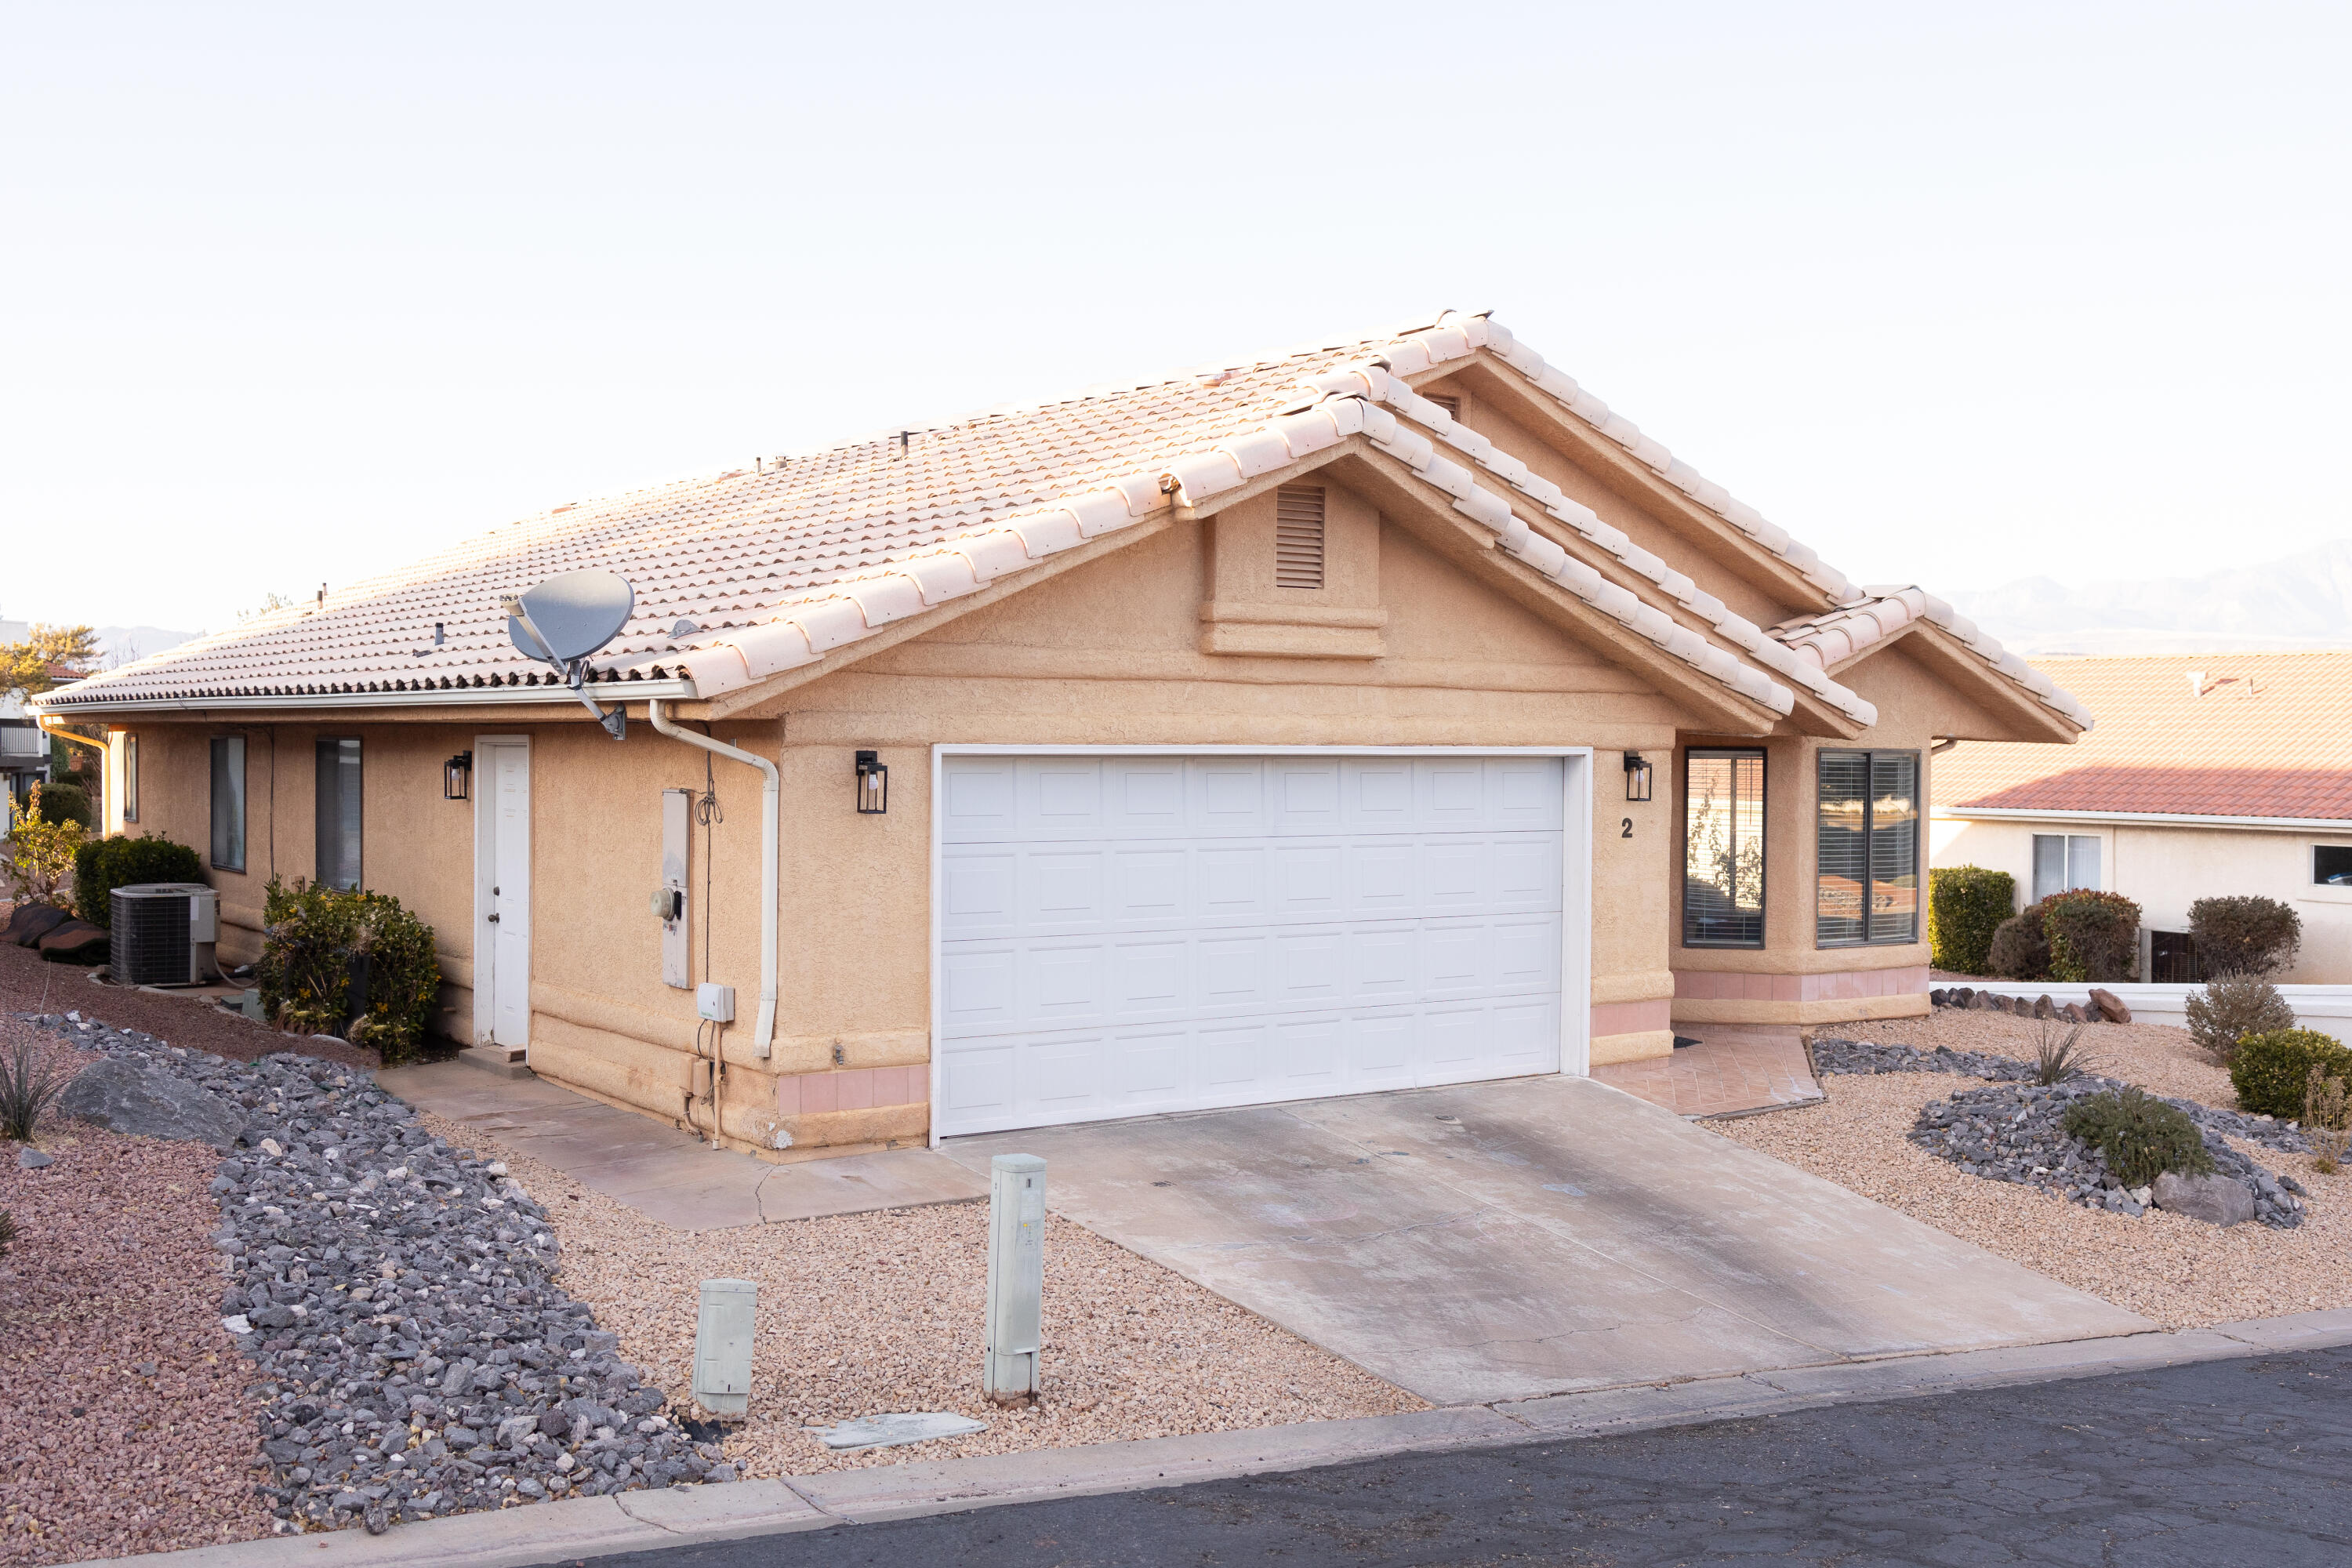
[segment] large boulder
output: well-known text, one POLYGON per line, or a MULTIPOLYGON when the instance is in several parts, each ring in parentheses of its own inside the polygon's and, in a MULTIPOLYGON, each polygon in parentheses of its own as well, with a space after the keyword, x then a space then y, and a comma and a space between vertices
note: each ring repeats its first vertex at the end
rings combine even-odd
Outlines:
POLYGON ((122 1058, 108 1058, 83 1068, 55 1101, 59 1111, 122 1133, 207 1143, 226 1152, 247 1126, 247 1112, 234 1102, 156 1067, 122 1058))
POLYGON ((105 963, 110 955, 110 936, 106 930, 79 919, 68 919, 60 922, 37 940, 37 947, 44 960, 79 964, 105 963))
POLYGON ((2192 1176, 2165 1171, 2153 1184, 2152 1199, 2155 1206, 2224 1226, 2248 1222, 2257 1217, 2253 1194, 2242 1181, 2218 1173, 2192 1176))
POLYGON ((50 904, 37 902, 27 902, 16 905, 5 931, 5 939, 21 947, 33 946, 44 936, 72 918, 67 910, 50 904))
POLYGON ((2128 1006, 2115 994, 2104 988, 2093 987, 2089 993, 2090 999, 2104 1021, 2117 1024, 2131 1024, 2132 1016, 2128 1006))

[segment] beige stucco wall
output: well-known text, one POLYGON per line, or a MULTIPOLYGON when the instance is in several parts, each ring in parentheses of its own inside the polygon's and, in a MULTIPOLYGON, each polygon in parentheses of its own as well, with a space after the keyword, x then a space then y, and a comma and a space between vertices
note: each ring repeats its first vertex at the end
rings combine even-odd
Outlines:
POLYGON ((1938 867, 1971 865, 2009 872, 2016 880, 2021 905, 2032 896, 2032 837, 2038 833, 2093 836, 2100 839, 2100 887, 2130 897, 2142 910, 2141 973, 2147 973, 2147 930, 2187 931, 2189 904, 2200 898, 2230 895, 2262 895, 2290 903, 2303 920, 2303 944, 2295 965, 2277 978, 2287 984, 2352 984, 2352 889, 2315 886, 2311 880, 2313 847, 2319 844, 2352 846, 2352 835, 2079 821, 1970 820, 1940 816, 1932 822, 1933 863, 1938 867))
MULTIPOLYGON (((486 733, 527 734, 532 752, 532 1068, 604 1099, 720 1133, 736 1147, 843 1152, 922 1138, 929 1129, 930 748, 939 743, 1594 746, 1592 1060, 1664 1054, 1674 980, 1668 948, 1670 805, 1623 802, 1618 752, 1671 753, 1680 714, 1643 682, 1342 493, 1334 496, 1332 584, 1313 607, 1360 615, 1368 596, 1379 613, 1380 658, 1347 647, 1217 653, 1204 606, 1245 603, 1257 529, 1271 530, 1271 497, 1217 524, 1181 523, 789 692, 756 719, 715 723, 718 738, 778 759, 782 773, 780 1013, 772 1056, 751 1057, 749 1026, 758 986, 759 783, 753 771, 720 759, 711 771, 724 820, 695 834, 692 973, 735 985, 740 1022, 726 1033, 717 1105, 694 1101, 694 998, 660 983, 658 926, 646 903, 659 879, 659 800, 664 788, 704 786, 705 755, 635 721, 620 744, 588 723, 473 720, 248 726, 248 870, 219 873, 229 960, 256 952, 263 882, 312 869, 312 741, 322 733, 360 735, 364 744, 366 883, 400 897, 436 928, 448 984, 442 1026, 462 1041, 473 1036, 473 807, 441 799, 441 762, 486 733), (890 770, 890 812, 878 817, 854 811, 851 759, 857 748, 876 748, 890 770)), ((127 723, 141 737, 142 829, 202 846, 207 841, 207 738, 229 728, 179 719, 127 723)))

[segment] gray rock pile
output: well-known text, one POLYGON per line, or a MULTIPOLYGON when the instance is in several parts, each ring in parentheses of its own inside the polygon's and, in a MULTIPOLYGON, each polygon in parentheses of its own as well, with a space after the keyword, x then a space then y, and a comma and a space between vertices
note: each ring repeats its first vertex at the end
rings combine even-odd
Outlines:
POLYGON ((215 1238, 228 1273, 222 1323, 259 1370, 261 1448, 272 1469, 263 1492, 286 1527, 387 1526, 391 1521, 584 1494, 736 1478, 715 1444, 695 1442, 581 1304, 550 1281, 559 1250, 545 1211, 495 1162, 484 1162, 426 1133, 410 1109, 359 1070, 290 1054, 238 1063, 68 1016, 19 1015, 119 1061, 175 1078, 236 1110, 242 1124, 211 1185, 225 1216, 215 1238))
POLYGON ((2108 1168, 2100 1151, 2067 1134, 2063 1124, 2066 1110, 2080 1100, 2124 1087, 2117 1080, 2087 1073, 2050 1087, 2033 1084, 2034 1064, 2005 1057, 1818 1037, 1811 1043, 1817 1073, 1940 1072, 1994 1080, 1924 1106, 1908 1140, 1979 1177, 2038 1186, 2089 1206, 2137 1216, 2153 1204, 2221 1224, 2250 1217, 2282 1229, 2302 1224, 2302 1188, 2291 1175, 2274 1175, 2223 1142, 2226 1135, 2292 1153, 2308 1149, 2298 1129, 2272 1121, 2166 1097, 2197 1125, 2215 1166, 2214 1179, 2167 1182, 2161 1194, 2148 1187, 2127 1189, 2108 1168), (2242 1197, 2220 1192, 2214 1182, 2237 1189, 2242 1197))

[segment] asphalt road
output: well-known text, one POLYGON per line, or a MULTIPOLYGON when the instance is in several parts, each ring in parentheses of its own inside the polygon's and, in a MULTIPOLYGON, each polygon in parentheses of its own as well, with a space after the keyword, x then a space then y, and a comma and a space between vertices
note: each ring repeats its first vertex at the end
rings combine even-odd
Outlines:
POLYGON ((1654 1564, 1727 1563, 1976 1565, 2006 1563, 2284 1567, 2352 1562, 2352 1348, 2194 1365, 2156 1373, 1864 1405, 1624 1436, 1397 1458, 1161 1490, 1018 1506, 593 1560, 598 1568, 798 1568, 804 1565, 1286 1565, 1654 1564))

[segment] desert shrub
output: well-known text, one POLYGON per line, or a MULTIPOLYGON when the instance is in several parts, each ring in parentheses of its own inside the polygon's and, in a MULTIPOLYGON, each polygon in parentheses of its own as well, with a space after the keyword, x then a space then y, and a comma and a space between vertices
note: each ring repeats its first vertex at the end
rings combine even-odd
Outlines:
POLYGON ((201 858, 194 849, 159 835, 85 841, 75 854, 74 900, 79 918, 110 930, 110 893, 115 888, 152 883, 202 883, 205 879, 201 858))
POLYGON ((441 984, 432 931, 389 895, 322 887, 298 878, 290 887, 272 878, 266 888, 264 952, 255 972, 267 1017, 295 1032, 335 1033, 350 1020, 347 1039, 375 1048, 387 1063, 412 1055, 421 1038, 441 984), (352 959, 363 955, 368 959, 368 995, 360 999, 349 995, 352 959))
POLYGON ((2038 1020, 2036 1027, 2037 1040, 2034 1062, 2034 1082, 2043 1087, 2053 1086, 2082 1074, 2094 1065, 2080 1045, 2084 1026, 2078 1024, 2062 1027, 2053 1020, 2038 1020))
POLYGON ((1987 973, 1990 946, 2000 927, 2013 915, 2017 884, 2009 873, 1971 866, 1932 868, 1929 873, 1928 933, 1932 964, 1949 973, 1975 975, 1987 973))
POLYGON ((2148 1184, 2167 1170, 2184 1174, 2206 1174, 2215 1168, 2198 1129, 2185 1112, 2131 1086, 2081 1100, 2064 1114, 2063 1126, 2068 1134, 2101 1150, 2108 1168, 2127 1188, 2148 1184))
POLYGON ((2084 889, 2064 892, 2044 900, 2043 928, 2050 943, 2052 978, 2072 984, 2110 984, 2131 981, 2136 975, 2141 911, 2137 903, 2120 894, 2084 889))
POLYGON ((2189 906, 2189 933, 2207 974, 2271 974, 2291 966, 2301 942, 2300 914, 2287 903, 2260 896, 2200 898, 2189 906))
POLYGON ((2352 1103, 2348 1103, 2346 1079, 2327 1075, 2323 1068, 2315 1065, 2308 1072, 2301 1122, 2317 1169, 2324 1174, 2335 1173, 2352 1138, 2352 1103))
POLYGON ((2022 981, 2042 980, 2050 978, 2051 950, 2043 918, 2052 900, 2046 900, 2037 902, 1999 925, 1988 948, 1988 971, 1992 976, 2022 981))
POLYGON ((2294 1029, 2295 1016, 2276 988, 2258 974, 2231 974, 2210 980, 2201 994, 2192 994, 2185 1003, 2186 1024, 2194 1043, 2222 1066, 2229 1065, 2240 1041, 2249 1036, 2294 1029))
POLYGON ((34 803, 34 814, 53 825, 75 824, 86 831, 92 826, 91 798, 82 786, 68 783, 50 783, 40 787, 34 803))
POLYGON ((85 830, 79 824, 48 822, 40 810, 52 785, 34 785, 31 808, 21 814, 4 839, 8 852, 6 868, 15 898, 20 901, 52 902, 84 839, 85 830))
POLYGON ((29 1040, 16 1040, 0 1057, 0 1135, 22 1142, 30 1142, 47 1106, 65 1088, 71 1075, 54 1064, 29 1040))
POLYGON ((2325 1077, 2352 1079, 2352 1052, 2328 1035, 2301 1027, 2248 1036, 2240 1041, 2229 1068, 2241 1108, 2249 1113, 2291 1119, 2300 1117, 2312 1069, 2319 1068, 2325 1077))

